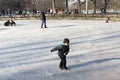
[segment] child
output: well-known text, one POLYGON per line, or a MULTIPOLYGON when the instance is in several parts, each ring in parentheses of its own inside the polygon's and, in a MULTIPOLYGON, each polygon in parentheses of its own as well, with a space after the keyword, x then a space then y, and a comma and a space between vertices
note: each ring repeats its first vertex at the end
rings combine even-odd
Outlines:
POLYGON ((14 26, 17 24, 12 20, 11 21, 11 26, 15 25, 14 26))
POLYGON ((61 60, 59 66, 60 70, 61 69, 69 70, 68 69, 66 66, 66 55, 68 54, 69 50, 69 44, 70 42, 68 38, 65 38, 63 41, 64 44, 60 45, 57 46, 52 49, 51 52, 56 51, 58 51, 58 55, 61 60))
POLYGON ((4 26, 9 26, 10 24, 10 20, 7 20, 4 24, 4 26))

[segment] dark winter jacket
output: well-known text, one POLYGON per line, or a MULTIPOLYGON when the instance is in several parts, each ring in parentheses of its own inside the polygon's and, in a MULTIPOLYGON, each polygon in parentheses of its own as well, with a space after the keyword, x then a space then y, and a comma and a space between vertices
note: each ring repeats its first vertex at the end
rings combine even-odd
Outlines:
POLYGON ((12 20, 11 21, 11 26, 15 25, 14 26, 17 24, 12 20))
POLYGON ((9 26, 11 24, 9 20, 5 22, 4 25, 5 26, 9 26))
POLYGON ((62 44, 60 45, 59 45, 52 49, 51 52, 55 51, 59 51, 58 52, 59 57, 63 57, 67 55, 69 51, 69 46, 67 46, 62 44))
POLYGON ((40 20, 46 20, 46 17, 44 12, 41 12, 40 18, 42 19, 40 20))

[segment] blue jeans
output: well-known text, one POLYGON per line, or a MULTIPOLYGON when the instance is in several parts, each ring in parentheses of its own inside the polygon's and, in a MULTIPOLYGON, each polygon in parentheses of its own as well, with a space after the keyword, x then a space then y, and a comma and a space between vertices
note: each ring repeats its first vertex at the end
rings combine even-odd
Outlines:
POLYGON ((42 20, 41 28, 43 28, 43 24, 45 28, 47 28, 46 25, 46 20, 42 20))

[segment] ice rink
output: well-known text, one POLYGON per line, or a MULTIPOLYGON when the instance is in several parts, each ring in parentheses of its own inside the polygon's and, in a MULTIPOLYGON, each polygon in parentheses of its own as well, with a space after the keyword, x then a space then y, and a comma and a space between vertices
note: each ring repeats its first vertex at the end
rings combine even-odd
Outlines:
POLYGON ((15 20, 16 24, 16 26, 12 26, 6 27, 3 25, 5 21, 0 21, 0 80, 120 80, 120 26, 120 22, 114 22, 110 21, 109 23, 105 23, 105 21, 99 20, 47 20, 47 27, 49 28, 42 29, 40 28, 41 24, 41 20, 15 20), (59 62, 60 60, 56 52, 51 53, 50 50, 57 45, 62 44, 62 42, 64 38, 69 38, 71 43, 70 44, 70 51, 68 55, 67 56, 67 65, 69 69, 70 70, 60 70, 59 67, 59 62))

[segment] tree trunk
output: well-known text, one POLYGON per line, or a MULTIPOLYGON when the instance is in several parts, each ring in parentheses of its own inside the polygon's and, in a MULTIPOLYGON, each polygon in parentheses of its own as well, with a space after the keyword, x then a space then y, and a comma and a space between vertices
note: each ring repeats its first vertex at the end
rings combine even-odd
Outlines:
POLYGON ((78 0, 78 11, 81 15, 81 2, 82 1, 78 0))
POLYGON ((96 14, 96 0, 93 0, 94 8, 93 7, 94 12, 92 13, 96 14))
POLYGON ((53 9, 53 13, 54 15, 56 11, 55 8, 56 10, 55 4, 55 0, 52 0, 52 5, 53 9))
POLYGON ((66 8, 66 13, 69 13, 68 4, 68 0, 65 0, 66 8))
POLYGON ((106 13, 107 8, 107 4, 108 5, 110 0, 104 0, 104 13, 106 13))
POLYGON ((88 0, 86 0, 86 14, 88 14, 88 0))

